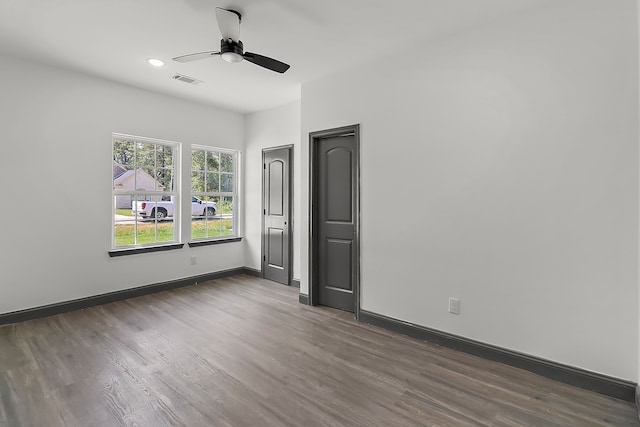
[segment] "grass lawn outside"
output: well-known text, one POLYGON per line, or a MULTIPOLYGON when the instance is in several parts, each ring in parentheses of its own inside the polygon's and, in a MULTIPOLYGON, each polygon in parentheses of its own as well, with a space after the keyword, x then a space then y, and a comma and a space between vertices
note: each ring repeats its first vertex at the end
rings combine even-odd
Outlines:
MULTIPOLYGON (((115 246, 117 247, 155 243, 170 242, 174 240, 174 225, 173 221, 161 221, 157 223, 157 228, 155 220, 148 222, 138 222, 137 231, 137 242, 136 240, 134 224, 116 224, 114 229, 115 233, 115 246)), ((229 236, 233 235, 233 220, 230 218, 221 219, 217 218, 206 220, 202 219, 192 220, 192 240, 210 238, 229 236)))
POLYGON ((128 246, 136 244, 142 244, 155 243, 170 242, 174 240, 173 232, 174 226, 173 221, 166 221, 157 223, 157 238, 156 235, 156 222, 151 222, 145 223, 139 222, 137 229, 137 243, 135 237, 135 231, 134 224, 115 224, 115 246, 128 246))
POLYGON ((116 209, 115 212, 115 214, 120 215, 133 217, 135 216, 131 213, 131 209, 116 209))
POLYGON ((233 222, 231 218, 219 219, 221 218, 213 218, 215 219, 203 220, 192 220, 192 240, 198 239, 213 238, 233 235, 233 222))

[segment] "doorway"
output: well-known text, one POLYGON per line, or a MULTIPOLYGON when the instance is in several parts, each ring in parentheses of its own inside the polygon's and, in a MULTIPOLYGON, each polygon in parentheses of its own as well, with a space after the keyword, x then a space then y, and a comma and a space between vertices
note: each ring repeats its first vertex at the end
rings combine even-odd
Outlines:
POLYGON ((359 218, 360 214, 359 195, 359 124, 340 128, 310 133, 310 226, 309 257, 310 287, 309 296, 311 305, 324 305, 352 312, 359 317, 359 218))
POLYGON ((292 223, 291 219, 292 173, 291 162, 293 145, 266 149, 262 150, 263 164, 263 179, 262 198, 263 202, 262 241, 262 274, 263 278, 282 283, 290 286, 292 282, 292 223))

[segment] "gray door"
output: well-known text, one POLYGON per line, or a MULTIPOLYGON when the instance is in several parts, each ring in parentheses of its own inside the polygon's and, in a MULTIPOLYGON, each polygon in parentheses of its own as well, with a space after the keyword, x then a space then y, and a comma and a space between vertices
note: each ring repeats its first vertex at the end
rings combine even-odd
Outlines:
POLYGON ((314 219, 315 284, 317 291, 317 303, 328 306, 354 312, 356 308, 356 286, 358 258, 357 238, 357 224, 358 216, 357 207, 358 157, 356 137, 352 131, 343 135, 323 137, 315 140, 315 164, 314 219))
POLYGON ((263 150, 263 257, 262 270, 264 278, 285 284, 290 285, 290 268, 291 264, 290 243, 290 183, 290 148, 263 150))

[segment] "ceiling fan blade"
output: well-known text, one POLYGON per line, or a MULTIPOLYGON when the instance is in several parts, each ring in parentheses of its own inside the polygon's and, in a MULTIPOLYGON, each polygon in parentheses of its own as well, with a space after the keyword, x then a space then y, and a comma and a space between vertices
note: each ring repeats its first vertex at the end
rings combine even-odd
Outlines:
POLYGON ((233 41, 238 42, 240 34, 240 27, 241 15, 237 11, 224 9, 217 7, 216 10, 216 16, 221 34, 224 40, 232 39, 233 41))
POLYGON ((202 52, 184 55, 172 58, 175 61, 183 63, 190 62, 198 60, 217 55, 221 55, 219 51, 208 51, 206 52, 202 52))
POLYGON ((274 59, 261 55, 249 52, 245 52, 243 56, 245 60, 246 60, 260 66, 279 73, 283 73, 287 71, 290 67, 289 65, 274 59))

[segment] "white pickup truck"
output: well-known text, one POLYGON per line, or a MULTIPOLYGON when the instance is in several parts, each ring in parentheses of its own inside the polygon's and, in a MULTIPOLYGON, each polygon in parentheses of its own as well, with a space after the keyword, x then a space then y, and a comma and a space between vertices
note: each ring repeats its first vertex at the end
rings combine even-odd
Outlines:
MULTIPOLYGON (((134 215, 139 215, 144 218, 153 218, 162 219, 174 216, 174 201, 168 197, 164 197, 160 200, 156 201, 152 200, 148 201, 133 201, 131 212, 134 215)), ((215 202, 211 201, 203 201, 196 197, 192 197, 191 204, 191 210, 192 216, 204 216, 211 217, 215 215, 217 206, 215 202)))

